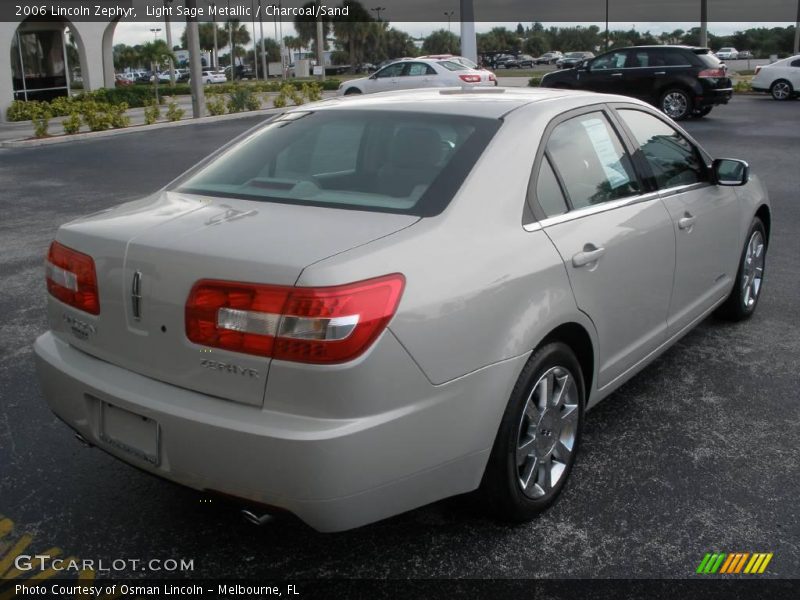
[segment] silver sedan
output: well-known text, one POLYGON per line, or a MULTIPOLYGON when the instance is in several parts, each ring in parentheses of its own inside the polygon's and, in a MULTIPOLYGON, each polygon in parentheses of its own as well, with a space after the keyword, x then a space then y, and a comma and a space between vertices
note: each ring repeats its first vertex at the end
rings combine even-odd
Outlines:
POLYGON ((772 216, 764 187, 743 161, 713 158, 681 128, 645 103, 623 97, 559 90, 447 89, 402 92, 328 101, 292 109, 248 132, 152 196, 68 223, 59 229, 45 262, 50 330, 34 343, 44 395, 53 411, 85 441, 141 469, 196 489, 234 496, 262 511, 289 510, 320 531, 357 527, 456 494, 478 490, 494 513, 506 519, 528 520, 556 500, 574 465, 585 414, 713 311, 736 321, 752 316, 761 294, 772 216))

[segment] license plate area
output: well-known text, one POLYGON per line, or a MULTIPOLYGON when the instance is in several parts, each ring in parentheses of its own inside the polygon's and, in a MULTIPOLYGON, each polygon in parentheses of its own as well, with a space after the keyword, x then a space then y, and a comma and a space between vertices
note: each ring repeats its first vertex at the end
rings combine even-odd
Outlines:
POLYGON ((152 419, 131 412, 100 400, 100 419, 99 436, 101 440, 155 466, 160 465, 160 428, 157 422, 152 419))

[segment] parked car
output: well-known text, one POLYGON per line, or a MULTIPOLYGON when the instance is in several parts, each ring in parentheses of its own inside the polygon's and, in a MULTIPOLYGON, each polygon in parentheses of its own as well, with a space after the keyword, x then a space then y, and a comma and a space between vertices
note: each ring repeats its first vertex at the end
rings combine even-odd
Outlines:
POLYGON ((203 72, 203 83, 208 84, 222 83, 226 83, 227 79, 226 75, 222 72, 208 70, 203 72))
POLYGON ((558 51, 551 51, 546 53, 535 59, 535 64, 555 64, 564 55, 558 51))
POLYGON ((583 61, 594 57, 593 52, 571 52, 566 54, 561 58, 556 61, 556 66, 560 69, 566 69, 573 68, 582 63, 583 61))
POLYGON ((489 71, 468 68, 457 62, 449 60, 409 59, 395 62, 385 66, 369 77, 355 79, 343 82, 339 87, 338 94, 343 95, 361 94, 394 90, 428 87, 443 87, 462 86, 466 87, 485 86, 495 86, 497 82, 494 74, 489 71))
POLYGON ((535 64, 535 60, 532 56, 525 54, 520 54, 517 58, 517 63, 520 68, 529 68, 533 67, 536 63, 535 64))
POLYGON ((115 74, 115 87, 126 87, 134 85, 135 81, 131 79, 125 74, 115 74))
POLYGON ((745 51, 739 51, 738 54, 738 59, 753 59, 754 57, 753 53, 752 52, 748 50, 743 50, 745 51))
POLYGON ((701 117, 707 115, 715 106, 727 103, 732 96, 732 83, 723 64, 706 48, 682 46, 639 46, 609 51, 585 62, 578 68, 548 73, 542 78, 541 86, 621 94, 642 99, 658 107, 671 118, 679 120, 694 116, 701 117))
POLYGON ((516 56, 509 54, 502 54, 495 57, 494 60, 494 65, 496 69, 504 68, 508 69, 513 68, 518 68, 519 66, 516 56))
POLYGON ((465 57, 449 54, 442 54, 440 55, 427 55, 418 57, 419 59, 432 60, 448 60, 462 65, 470 69, 482 70, 482 68, 475 62, 465 57))
POLYGON ((723 47, 715 53, 717 57, 721 60, 735 60, 739 58, 739 53, 735 48, 731 47, 723 47))
POLYGON ((796 55, 768 65, 757 66, 751 83, 753 91, 769 92, 775 100, 787 100, 800 94, 800 55, 796 55))
POLYGON ((135 81, 138 83, 148 83, 152 81, 153 75, 152 71, 142 71, 137 77, 135 81))
MULTIPOLYGON (((555 501, 571 473, 587 413, 714 311, 738 321, 755 312, 763 287, 771 218, 765 187, 741 160, 712 158, 692 137, 646 103, 620 96, 536 90, 412 90, 289 110, 249 132, 153 195, 60 226, 45 262, 49 329, 33 345, 43 394, 52 411, 83 440, 148 473, 255 506, 287 510, 321 531, 358 527, 443 498, 479 489, 491 511, 505 520, 529 520, 555 501)), ((629 501, 629 487, 609 485, 592 493, 629 501)))

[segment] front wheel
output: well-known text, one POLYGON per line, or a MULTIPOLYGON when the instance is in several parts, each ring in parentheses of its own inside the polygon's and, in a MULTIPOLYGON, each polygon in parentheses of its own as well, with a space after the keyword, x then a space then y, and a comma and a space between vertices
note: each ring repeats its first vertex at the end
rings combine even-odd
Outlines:
POLYGON ((693 111, 692 101, 688 93, 684 89, 675 88, 666 91, 662 96, 659 105, 660 108, 666 115, 675 120, 681 120, 685 119, 691 115, 693 111))
POLYGON ((794 91, 790 82, 785 80, 776 80, 771 86, 769 90, 774 100, 783 101, 790 99, 792 96, 794 91))
POLYGON ((573 466, 578 449, 585 402, 585 391, 581 368, 572 350, 564 343, 556 342, 541 347, 530 357, 516 384, 503 417, 484 476, 481 489, 493 512, 502 519, 520 522, 530 520, 553 503, 563 488, 573 466))
POLYGON ((352 87, 346 90, 344 94, 345 96, 348 95, 353 95, 362 94, 361 90, 357 89, 359 88, 352 87))
POLYGON ((763 279, 765 270, 765 262, 767 247, 767 239, 765 229, 761 220, 757 216, 752 222, 742 254, 735 282, 731 292, 725 303, 721 305, 717 312, 718 316, 733 321, 739 321, 749 318, 755 312, 762 288, 763 279))

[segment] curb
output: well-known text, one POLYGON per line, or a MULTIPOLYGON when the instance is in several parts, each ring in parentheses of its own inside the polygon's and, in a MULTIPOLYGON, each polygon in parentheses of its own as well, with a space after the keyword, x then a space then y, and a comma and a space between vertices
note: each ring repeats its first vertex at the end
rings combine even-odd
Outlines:
POLYGON ((134 125, 123 128, 94 132, 86 132, 68 135, 60 135, 43 138, 9 140, 0 142, 0 148, 27 148, 52 145, 71 142, 98 139, 133 133, 141 133, 147 131, 199 124, 261 116, 268 116, 280 112, 285 109, 268 108, 255 111, 248 111, 223 115, 201 117, 196 119, 192 118, 174 122, 162 122, 149 125, 134 125))

